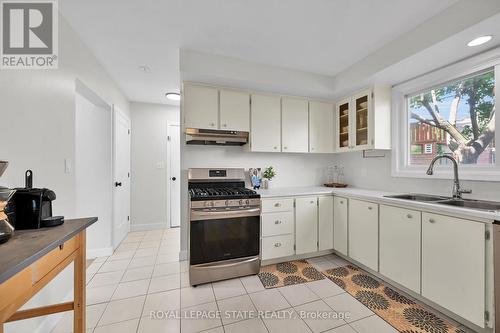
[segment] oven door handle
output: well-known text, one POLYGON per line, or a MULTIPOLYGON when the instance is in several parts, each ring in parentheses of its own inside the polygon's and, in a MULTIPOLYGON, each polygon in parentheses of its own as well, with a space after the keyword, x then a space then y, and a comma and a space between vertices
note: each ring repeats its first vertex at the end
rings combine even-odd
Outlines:
POLYGON ((221 211, 219 210, 213 211, 209 211, 191 210, 191 221, 207 220, 214 219, 225 219, 232 218, 245 217, 260 216, 260 208, 250 208, 252 209, 236 210, 226 210, 221 211))
POLYGON ((196 269, 204 269, 223 268, 227 268, 237 266, 242 264, 254 262, 259 260, 258 256, 254 257, 252 257, 248 259, 240 260, 235 260, 234 262, 226 263, 211 263, 195 265, 192 267, 196 267, 196 269))

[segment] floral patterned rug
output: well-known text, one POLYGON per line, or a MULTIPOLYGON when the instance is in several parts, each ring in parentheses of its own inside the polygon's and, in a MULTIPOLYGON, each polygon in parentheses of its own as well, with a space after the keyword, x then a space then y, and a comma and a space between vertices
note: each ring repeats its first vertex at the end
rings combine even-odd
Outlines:
POLYGON ((268 289, 290 285, 297 284, 324 279, 326 277, 305 260, 296 260, 298 261, 293 261, 275 264, 261 267, 260 272, 258 275, 264 287, 268 289))
POLYGON ((323 272, 323 274, 358 300, 370 309, 400 332, 405 333, 466 333, 462 329, 419 304, 387 286, 353 265, 334 268, 323 272))

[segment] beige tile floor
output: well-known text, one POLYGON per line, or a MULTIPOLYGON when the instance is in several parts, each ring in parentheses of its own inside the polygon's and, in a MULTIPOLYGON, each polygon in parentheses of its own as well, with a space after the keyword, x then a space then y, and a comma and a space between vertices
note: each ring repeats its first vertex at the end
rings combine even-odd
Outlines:
MULTIPOLYGON (((112 255, 94 260, 87 269, 87 323, 88 333, 156 333, 179 332, 234 333, 291 333, 320 332, 343 333, 396 333, 397 331, 367 308, 328 279, 275 289, 264 289, 257 276, 250 276, 202 285, 195 288, 189 286, 187 261, 178 261, 180 236, 178 228, 143 232, 131 232, 112 255), (336 318, 319 319, 303 317, 300 313, 330 313, 335 312, 350 312, 350 318, 345 320, 336 318), (196 318, 177 318, 159 319, 151 318, 151 311, 176 311, 196 318), (267 311, 265 316, 254 316, 259 311, 267 311), (209 316, 217 311, 222 314, 218 317, 209 316), (286 318, 276 318, 280 314, 286 318)), ((345 260, 333 255, 329 255, 308 260, 320 271, 346 264, 345 260)), ((51 333, 72 333, 72 313, 66 313, 51 333)))

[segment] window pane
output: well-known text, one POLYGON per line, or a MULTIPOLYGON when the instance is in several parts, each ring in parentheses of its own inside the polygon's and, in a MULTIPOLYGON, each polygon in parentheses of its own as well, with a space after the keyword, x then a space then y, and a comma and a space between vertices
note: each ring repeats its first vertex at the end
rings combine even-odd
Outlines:
MULTIPOLYGON (((417 94, 411 95, 407 98, 409 121, 409 164, 414 165, 428 165, 435 156, 447 153, 451 154, 462 164, 489 166, 495 164, 495 103, 494 88, 495 84, 494 69, 468 78, 451 83, 417 94)), ((446 160, 441 160, 442 164, 447 164, 446 160)))

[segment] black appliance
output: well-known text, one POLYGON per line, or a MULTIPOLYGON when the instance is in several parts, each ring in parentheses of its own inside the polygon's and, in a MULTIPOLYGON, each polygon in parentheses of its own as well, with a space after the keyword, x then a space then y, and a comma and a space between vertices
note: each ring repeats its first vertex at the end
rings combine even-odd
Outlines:
POLYGON ((261 204, 260 195, 252 190, 245 188, 245 175, 243 169, 189 169, 188 184, 190 199, 189 245, 190 263, 189 275, 191 285, 221 280, 258 273, 260 268, 260 216, 261 204))
POLYGON ((7 208, 7 214, 15 229, 19 230, 26 229, 36 229, 46 227, 51 227, 60 225, 64 223, 64 216, 53 216, 52 209, 52 203, 56 198, 55 192, 49 189, 43 188, 33 188, 33 172, 27 169, 25 177, 25 188, 17 188, 7 208))

